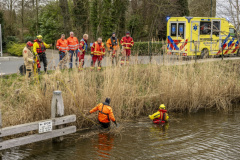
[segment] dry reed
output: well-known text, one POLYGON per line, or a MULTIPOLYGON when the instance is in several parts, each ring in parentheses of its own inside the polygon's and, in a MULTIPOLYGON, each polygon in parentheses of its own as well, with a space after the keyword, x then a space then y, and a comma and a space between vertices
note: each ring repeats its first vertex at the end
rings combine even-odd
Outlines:
POLYGON ((223 61, 221 62, 209 62, 200 64, 196 64, 173 66, 163 66, 151 64, 147 65, 134 65, 127 67, 108 67, 100 72, 91 72, 87 69, 79 73, 75 70, 55 71, 51 74, 41 76, 40 83, 36 85, 33 81, 29 83, 24 80, 24 77, 20 76, 0 79, 0 105, 3 117, 3 125, 8 126, 50 118, 50 110, 52 95, 54 90, 61 90, 64 101, 66 115, 73 114, 77 114, 77 124, 78 128, 91 126, 97 117, 93 115, 86 119, 85 114, 98 103, 104 101, 105 97, 111 97, 111 105, 117 120, 134 118, 147 115, 158 109, 159 104, 164 103, 169 111, 184 111, 195 112, 200 109, 209 109, 229 111, 233 101, 238 100, 240 94, 239 75, 239 61, 223 61))

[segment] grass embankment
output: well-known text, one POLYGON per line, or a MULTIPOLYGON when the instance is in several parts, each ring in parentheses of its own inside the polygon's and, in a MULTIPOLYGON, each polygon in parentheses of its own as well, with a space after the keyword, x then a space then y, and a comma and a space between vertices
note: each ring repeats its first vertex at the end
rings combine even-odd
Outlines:
POLYGON ((104 101, 105 97, 109 96, 112 100, 111 105, 117 120, 131 118, 149 114, 158 109, 159 104, 164 103, 169 111, 185 111, 194 112, 200 109, 208 109, 228 111, 231 110, 232 102, 238 100, 240 96, 239 70, 240 68, 239 61, 223 61, 221 62, 215 62, 192 65, 170 66, 148 65, 138 65, 120 68, 120 67, 111 68, 111 67, 106 68, 101 72, 90 72, 88 69, 80 73, 75 70, 71 71, 55 71, 51 74, 42 76, 39 84, 27 83, 22 76, 11 76, 0 79, 0 103, 3 119, 3 125, 6 126, 46 119, 50 117, 50 110, 52 95, 54 90, 61 90, 64 101, 66 115, 73 114, 77 114, 77 125, 79 128, 91 124, 92 122, 84 118, 84 114, 92 108, 98 103, 104 101))

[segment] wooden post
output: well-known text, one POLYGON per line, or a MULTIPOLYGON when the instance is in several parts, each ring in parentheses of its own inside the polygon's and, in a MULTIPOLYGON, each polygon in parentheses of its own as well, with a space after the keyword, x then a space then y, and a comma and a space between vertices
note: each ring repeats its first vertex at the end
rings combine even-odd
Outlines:
MULTIPOLYGON (((0 111, 0 136, 2 133, 1 134, 2 129, 1 131, 2 127, 2 123, 1 110, 0 111)), ((2 159, 2 152, 0 150, 0 159, 2 159)), ((0 138, 0 142, 2 142, 3 141, 1 137, 0 138)), ((1 149, 1 148, 0 147, 0 149, 1 149)))
MULTIPOLYGON (((51 108, 51 118, 61 117, 64 116, 64 107, 62 95, 61 91, 54 91, 53 94, 51 108)), ((62 137, 58 137, 52 140, 55 142, 59 142, 63 141, 63 137, 61 136, 62 137)), ((54 129, 60 129, 64 127, 64 125, 60 125, 53 128, 54 129)))

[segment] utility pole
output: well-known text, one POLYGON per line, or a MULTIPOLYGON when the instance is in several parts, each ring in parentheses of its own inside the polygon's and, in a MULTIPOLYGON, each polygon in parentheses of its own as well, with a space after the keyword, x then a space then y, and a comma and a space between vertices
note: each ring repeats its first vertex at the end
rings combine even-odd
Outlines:
POLYGON ((210 13, 210 17, 212 17, 212 7, 213 3, 212 5, 212 0, 211 1, 211 6, 210 13))

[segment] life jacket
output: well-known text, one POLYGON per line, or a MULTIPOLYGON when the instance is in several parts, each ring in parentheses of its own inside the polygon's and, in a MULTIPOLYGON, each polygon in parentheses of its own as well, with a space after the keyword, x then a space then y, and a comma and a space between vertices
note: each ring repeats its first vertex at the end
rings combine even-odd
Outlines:
POLYGON ((168 110, 160 109, 158 110, 160 114, 159 118, 156 118, 152 121, 156 124, 161 124, 159 123, 164 124, 167 120, 168 122, 169 117, 167 111, 168 110))
POLYGON ((36 48, 37 53, 40 54, 44 53, 46 50, 46 48, 43 42, 41 42, 37 39, 33 41, 36 42, 37 42, 39 46, 40 47, 36 48))
POLYGON ((102 42, 99 46, 98 42, 95 42, 95 47, 94 45, 95 49, 94 47, 94 53, 93 51, 94 55, 100 56, 104 54, 104 45, 102 42), (102 47, 102 51, 101 49, 102 47))
POLYGON ((103 104, 102 102, 102 108, 103 109, 99 110, 98 114, 98 118, 100 122, 109 123, 110 121, 109 113, 107 113, 103 112, 104 107, 106 107, 110 105, 104 102, 103 104), (106 120, 107 118, 107 122, 106 120))
POLYGON ((80 43, 83 42, 84 42, 84 45, 82 47, 83 52, 86 51, 87 51, 88 45, 86 40, 85 39, 81 39, 80 43))

